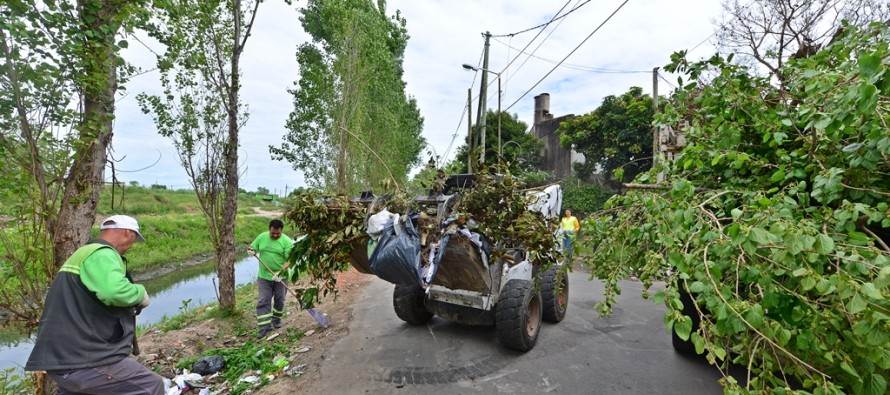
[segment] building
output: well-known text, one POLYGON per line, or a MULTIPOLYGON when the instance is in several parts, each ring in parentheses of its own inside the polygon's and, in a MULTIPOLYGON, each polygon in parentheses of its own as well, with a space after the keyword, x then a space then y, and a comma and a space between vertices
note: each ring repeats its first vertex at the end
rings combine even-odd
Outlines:
POLYGON ((572 163, 577 162, 583 162, 583 155, 564 149, 560 145, 558 130, 560 123, 573 118, 573 114, 555 117, 550 112, 550 93, 542 93, 534 98, 535 102, 532 134, 543 143, 541 170, 548 171, 561 180, 573 174, 572 163))

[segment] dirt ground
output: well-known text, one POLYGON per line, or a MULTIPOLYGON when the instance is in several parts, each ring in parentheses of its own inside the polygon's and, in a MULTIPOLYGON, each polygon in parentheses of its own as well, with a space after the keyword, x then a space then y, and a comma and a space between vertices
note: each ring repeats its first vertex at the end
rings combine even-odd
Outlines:
POLYGON ((167 378, 175 377, 174 366, 183 358, 198 354, 202 350, 218 348, 236 347, 243 343, 254 342, 276 341, 276 333, 282 335, 287 331, 297 330, 305 335, 302 339, 289 345, 291 360, 287 370, 290 374, 283 374, 253 394, 278 394, 311 393, 320 376, 319 369, 321 362, 334 343, 348 333, 348 324, 351 318, 353 301, 361 294, 361 288, 372 278, 351 268, 337 276, 338 298, 328 297, 315 307, 317 311, 327 314, 329 321, 328 328, 321 328, 308 313, 299 309, 292 295, 288 295, 285 309, 288 313, 282 321, 283 327, 262 340, 256 340, 256 330, 251 330, 240 336, 231 335, 234 331, 230 323, 214 319, 202 321, 178 330, 163 332, 155 328, 144 333, 139 338, 141 353, 137 360, 167 378))

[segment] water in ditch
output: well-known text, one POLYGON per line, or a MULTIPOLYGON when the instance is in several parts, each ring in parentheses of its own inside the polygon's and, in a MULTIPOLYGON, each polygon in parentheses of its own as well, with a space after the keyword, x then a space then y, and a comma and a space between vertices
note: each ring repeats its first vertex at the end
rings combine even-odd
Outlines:
MULTIPOLYGON (((137 318, 137 326, 147 326, 158 322, 165 318, 217 301, 216 288, 218 281, 215 271, 215 260, 207 263, 177 270, 159 278, 145 281, 135 280, 145 286, 151 298, 151 304, 137 318)), ((22 369, 33 347, 33 339, 25 336, 7 334, 0 338, 0 371, 12 368, 22 369)), ((235 286, 255 282, 258 265, 257 259, 248 257, 235 262, 235 286)))

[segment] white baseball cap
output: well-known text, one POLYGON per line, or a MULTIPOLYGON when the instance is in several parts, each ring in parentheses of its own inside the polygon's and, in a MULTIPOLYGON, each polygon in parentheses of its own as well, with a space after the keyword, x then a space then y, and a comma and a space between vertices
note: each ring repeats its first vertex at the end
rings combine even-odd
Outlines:
POLYGON ((134 231, 137 235, 136 242, 144 242, 145 240, 139 231, 139 225, 135 218, 124 215, 113 215, 104 220, 99 230, 114 229, 126 229, 134 231))

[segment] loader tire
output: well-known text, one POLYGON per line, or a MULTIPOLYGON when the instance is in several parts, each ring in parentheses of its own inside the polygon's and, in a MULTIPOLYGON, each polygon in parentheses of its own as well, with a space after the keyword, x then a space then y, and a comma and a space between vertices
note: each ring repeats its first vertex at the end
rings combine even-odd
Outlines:
POLYGON ((428 322, 434 315, 426 310, 424 300, 425 294, 423 288, 417 285, 412 286, 397 284, 394 289, 393 300, 393 304, 395 312, 400 319, 410 324, 419 325, 428 322))
POLYGON ((540 286, 543 305, 543 320, 555 323, 561 322, 565 318, 568 305, 569 295, 569 285, 567 273, 554 266, 542 274, 540 280, 540 286))
POLYGON ((542 322, 542 310, 541 295, 536 289, 532 281, 514 279, 507 282, 501 292, 496 309, 495 323, 498 340, 505 346, 512 349, 524 352, 531 350, 536 343, 542 322))

